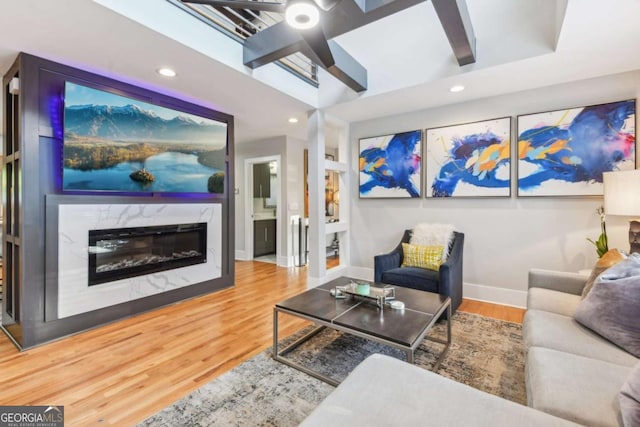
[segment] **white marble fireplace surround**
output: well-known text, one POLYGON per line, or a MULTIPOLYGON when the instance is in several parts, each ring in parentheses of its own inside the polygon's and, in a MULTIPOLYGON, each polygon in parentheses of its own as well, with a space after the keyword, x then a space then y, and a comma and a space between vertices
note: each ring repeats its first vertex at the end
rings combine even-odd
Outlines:
POLYGON ((110 204, 82 205, 74 204, 58 205, 58 318, 63 318, 130 301, 221 277, 222 210, 220 204, 110 204), (207 222, 207 262, 199 264, 115 281, 88 287, 88 230, 207 222))

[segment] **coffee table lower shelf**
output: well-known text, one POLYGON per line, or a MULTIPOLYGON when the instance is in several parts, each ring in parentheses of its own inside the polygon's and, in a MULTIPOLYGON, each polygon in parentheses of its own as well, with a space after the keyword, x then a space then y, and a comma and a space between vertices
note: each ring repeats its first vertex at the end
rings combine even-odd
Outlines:
POLYGON ((423 332, 415 341, 411 346, 404 345, 350 328, 344 327, 331 322, 321 320, 293 311, 280 307, 274 307, 273 320, 273 351, 272 355, 273 359, 289 366, 327 383, 333 386, 337 386, 340 382, 315 370, 310 369, 283 356, 295 349, 313 337, 326 328, 337 330, 345 333, 363 338, 395 348, 404 351, 407 357, 407 362, 414 364, 414 352, 424 339, 441 344, 445 345, 436 362, 432 370, 436 372, 449 350, 451 343, 451 318, 452 314, 450 300, 425 328, 423 332), (287 314, 313 322, 318 326, 298 339, 279 350, 278 323, 278 319, 279 313, 287 314), (447 315, 447 339, 443 340, 427 336, 427 334, 440 316, 446 309, 447 315))

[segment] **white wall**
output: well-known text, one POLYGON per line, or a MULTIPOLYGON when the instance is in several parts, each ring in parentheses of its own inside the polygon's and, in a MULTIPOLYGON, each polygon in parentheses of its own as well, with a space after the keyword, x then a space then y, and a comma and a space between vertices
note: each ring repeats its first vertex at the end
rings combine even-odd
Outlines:
MULTIPOLYGON (((403 230, 421 222, 442 222, 455 224, 456 229, 465 233, 464 267, 465 297, 523 306, 525 304, 527 272, 531 267, 572 271, 590 268, 596 258, 595 247, 586 241, 587 236, 596 239, 600 232, 599 218, 595 211, 602 202, 602 198, 515 198, 515 162, 512 161, 512 197, 508 199, 357 199, 353 199, 350 219, 352 234, 351 259, 352 273, 368 279, 373 277, 373 255, 389 251, 398 243, 403 230)), ((636 98, 640 93, 640 70, 627 73, 489 98, 450 106, 406 113, 351 124, 352 150, 353 158, 358 159, 358 142, 359 138, 469 122, 507 116, 512 116, 512 141, 515 141, 516 115, 636 98)), ((627 235, 628 226, 625 218, 608 217, 607 228, 611 247, 618 247, 628 250, 627 235)), ((357 166, 354 161, 350 171, 355 194, 359 194, 357 166)))
MULTIPOLYGON (((249 207, 245 206, 246 198, 246 194, 249 188, 245 182, 245 159, 269 156, 280 155, 280 159, 281 165, 286 164, 286 138, 282 136, 250 143, 238 144, 235 148, 235 183, 237 191, 235 195, 236 249, 236 259, 250 259, 253 254, 246 254, 245 239, 245 220, 246 216, 251 214, 249 207)), ((279 205, 286 203, 286 192, 282 189, 283 175, 279 178, 281 183, 279 205)), ((279 216, 276 221, 283 221, 279 216)), ((281 233, 279 240, 283 238, 281 233)), ((280 168, 282 172, 282 165, 280 168)))
POLYGON ((285 207, 288 220, 287 230, 288 236, 287 243, 288 253, 293 255, 298 243, 294 244, 293 239, 298 237, 297 231, 292 233, 292 218, 300 217, 304 218, 304 151, 307 147, 306 141, 297 138, 287 137, 287 166, 282 168, 286 169, 286 187, 288 204, 285 207))
POLYGON ((279 243, 277 255, 279 265, 288 266, 293 266, 293 252, 291 232, 291 216, 303 214, 304 203, 303 180, 303 151, 306 145, 304 141, 289 137, 282 136, 273 138, 241 144, 235 146, 235 184, 239 191, 235 196, 236 244, 236 259, 249 259, 251 254, 246 254, 245 239, 246 234, 245 225, 245 217, 251 213, 245 206, 247 186, 245 182, 245 159, 279 155, 281 163, 279 171, 280 185, 280 198, 278 202, 278 215, 277 220, 280 225, 279 243))

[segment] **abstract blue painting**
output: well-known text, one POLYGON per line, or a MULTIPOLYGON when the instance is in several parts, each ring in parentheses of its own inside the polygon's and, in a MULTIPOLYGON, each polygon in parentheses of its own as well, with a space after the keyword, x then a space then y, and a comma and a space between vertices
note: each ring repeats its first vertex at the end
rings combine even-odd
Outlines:
POLYGON ((360 139, 359 172, 359 193, 361 198, 421 198, 421 150, 422 134, 421 129, 397 134, 360 139))
POLYGON ((426 198, 457 197, 509 197, 511 182, 510 161, 511 117, 500 118, 437 128, 426 129, 426 198))
POLYGON ((635 100, 622 101, 570 109, 518 116, 518 196, 586 196, 603 194, 602 172, 635 169, 635 100))

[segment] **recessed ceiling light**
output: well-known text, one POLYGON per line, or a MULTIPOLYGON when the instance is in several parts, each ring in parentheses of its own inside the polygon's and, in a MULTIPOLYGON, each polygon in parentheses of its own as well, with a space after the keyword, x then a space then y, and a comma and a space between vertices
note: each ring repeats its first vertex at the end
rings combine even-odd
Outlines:
POLYGON ((292 117, 288 119, 288 122, 293 124, 298 123, 298 119, 294 117, 292 117))
POLYGON ((451 93, 452 92, 460 92, 464 90, 466 88, 462 85, 454 85, 449 89, 451 93))
POLYGON ((302 0, 297 2, 290 2, 285 12, 285 21, 292 27, 298 29, 309 29, 315 27, 319 21, 319 11, 315 4, 302 0))
POLYGON ((174 77, 176 76, 176 72, 173 69, 164 67, 157 70, 158 75, 159 74, 166 77, 174 77))

